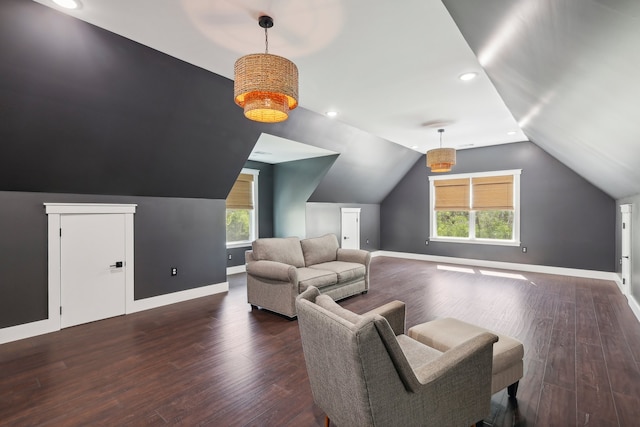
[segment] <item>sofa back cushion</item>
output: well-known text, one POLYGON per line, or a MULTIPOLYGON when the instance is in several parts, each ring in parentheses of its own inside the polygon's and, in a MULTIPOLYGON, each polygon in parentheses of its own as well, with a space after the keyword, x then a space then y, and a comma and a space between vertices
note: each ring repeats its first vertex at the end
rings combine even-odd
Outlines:
POLYGON ((337 260, 337 251, 339 247, 337 237, 333 234, 328 234, 323 236, 315 238, 304 239, 300 242, 302 247, 302 251, 304 256, 304 262, 307 267, 313 265, 337 260))
POLYGON ((305 267, 305 262, 301 247, 299 238, 295 237, 287 238, 261 238, 254 241, 252 245, 254 259, 259 260, 265 260, 279 262, 297 267, 305 267))

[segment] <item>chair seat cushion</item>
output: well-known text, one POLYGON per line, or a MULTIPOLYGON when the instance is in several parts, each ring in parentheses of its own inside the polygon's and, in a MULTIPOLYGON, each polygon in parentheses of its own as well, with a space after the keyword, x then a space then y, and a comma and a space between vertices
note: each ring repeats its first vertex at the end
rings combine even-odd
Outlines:
POLYGON ((320 269, 303 267, 297 269, 299 288, 299 292, 306 290, 309 286, 313 286, 319 289, 336 284, 338 280, 336 272, 320 269))
POLYGON ((308 267, 314 269, 326 270, 334 272, 337 276, 337 280, 340 284, 346 282, 361 278, 364 278, 366 270, 365 266, 361 264, 341 261, 330 261, 308 267))
POLYGON ((441 356, 442 352, 421 343, 413 339, 406 335, 402 334, 396 336, 399 345, 411 367, 415 370, 429 362, 441 356))

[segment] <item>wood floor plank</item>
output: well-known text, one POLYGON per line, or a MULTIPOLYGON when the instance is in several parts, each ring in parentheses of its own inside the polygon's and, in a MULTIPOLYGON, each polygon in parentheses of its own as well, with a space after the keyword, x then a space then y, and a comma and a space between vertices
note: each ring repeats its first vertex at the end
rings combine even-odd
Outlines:
POLYGON ((537 417, 536 426, 545 427, 572 427, 577 425, 576 410, 576 396, 575 392, 550 384, 543 384, 537 417))
POLYGON ((577 406, 579 423, 590 425, 619 425, 608 375, 607 367, 601 347, 577 342, 576 347, 577 387, 577 406))
POLYGON ((603 350, 607 366, 612 391, 616 393, 623 394, 630 397, 640 397, 640 373, 632 357, 623 334, 620 332, 615 335, 602 334, 603 350))
POLYGON ((576 384, 575 371, 576 373, 575 348, 575 334, 557 329, 552 329, 551 338, 549 344, 549 352, 545 368, 544 382, 571 390, 575 390, 576 384))
POLYGON ((620 425, 621 427, 637 425, 640 418, 640 397, 636 396, 633 397, 614 392, 613 394, 620 421, 620 425))
MULTIPOLYGON (((229 276, 230 292, 79 326, 0 346, 0 425, 102 425, 135 426, 152 425, 323 426, 324 413, 314 404, 307 376, 297 323, 264 310, 251 309, 246 300, 246 275, 229 276)), ((637 363, 640 356, 640 325, 614 282, 527 272, 518 272, 377 256, 371 264, 371 288, 369 293, 341 300, 339 304, 359 314, 396 299, 407 303, 407 327, 443 316, 455 317, 520 339, 525 345, 524 372, 516 400, 509 400, 504 390, 492 396, 490 426, 627 426, 639 420, 640 376, 637 363)))

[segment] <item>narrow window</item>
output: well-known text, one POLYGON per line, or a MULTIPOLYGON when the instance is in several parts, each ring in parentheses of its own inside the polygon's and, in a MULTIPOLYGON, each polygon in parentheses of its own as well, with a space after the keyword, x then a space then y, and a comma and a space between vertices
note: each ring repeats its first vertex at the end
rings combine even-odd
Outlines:
POLYGON ((226 236, 227 246, 240 246, 251 242, 256 239, 258 235, 257 228, 257 181, 259 171, 253 170, 243 169, 242 173, 237 178, 226 200, 226 236))

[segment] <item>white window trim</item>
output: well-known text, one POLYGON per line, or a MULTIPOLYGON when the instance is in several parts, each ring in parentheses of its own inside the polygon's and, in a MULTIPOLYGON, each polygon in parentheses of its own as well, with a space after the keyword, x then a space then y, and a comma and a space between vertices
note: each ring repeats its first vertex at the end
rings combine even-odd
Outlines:
MULTIPOLYGON (((429 206, 430 209, 429 218, 430 241, 439 242, 492 245, 501 246, 521 246, 520 235, 520 177, 522 169, 507 170, 449 175, 435 176, 429 176, 430 187, 429 190, 430 197, 429 206), (501 240, 489 239, 467 238, 445 237, 436 236, 436 225, 434 215, 435 193, 434 182, 440 180, 461 179, 468 178, 494 176, 499 176, 502 175, 513 175, 514 179, 514 235, 512 240, 501 240)), ((470 211, 470 227, 475 227, 475 211, 470 211)), ((470 228, 470 235, 472 230, 470 228)))
MULTIPOLYGON (((240 173, 253 175, 253 184, 252 192, 254 200, 253 199, 254 208, 252 214, 253 231, 251 230, 250 240, 233 242, 226 242, 226 249, 251 246, 253 240, 257 239, 259 235, 259 190, 258 181, 260 170, 254 169, 243 168, 240 173)), ((226 214, 226 208, 225 210, 225 216, 226 214)))

